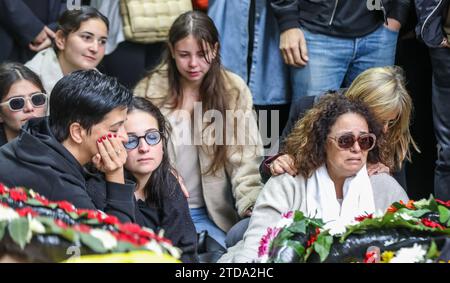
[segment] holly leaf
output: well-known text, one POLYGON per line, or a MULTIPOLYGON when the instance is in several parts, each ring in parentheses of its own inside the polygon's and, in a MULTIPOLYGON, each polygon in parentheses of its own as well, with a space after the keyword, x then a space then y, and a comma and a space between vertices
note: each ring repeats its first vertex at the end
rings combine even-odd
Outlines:
POLYGON ((305 254, 305 248, 302 244, 297 241, 288 240, 287 242, 287 246, 293 249, 300 258, 303 258, 305 254))
POLYGON ((305 221, 300 221, 295 223, 290 226, 289 226, 288 230, 294 233, 300 233, 305 234, 306 232, 306 225, 305 221))
POLYGON ((88 234, 80 234, 80 238, 81 242, 87 246, 92 250, 95 252, 100 253, 106 253, 107 251, 108 250, 104 247, 102 242, 96 238, 88 234))
POLYGON ((450 218, 450 210, 445 207, 441 205, 438 205, 438 210, 440 215, 439 220, 442 223, 446 223, 450 218))
POLYGON ((427 259, 434 259, 438 257, 439 256, 439 252, 436 245, 434 239, 431 243, 430 248, 429 248, 427 253, 426 256, 427 259))
POLYGON ((333 243, 333 238, 331 235, 327 235, 321 236, 319 233, 319 235, 316 242, 314 242, 313 246, 315 251, 319 254, 320 258, 321 263, 322 262, 328 257, 332 243, 333 243))
POLYGON ((13 241, 18 244, 21 248, 22 249, 24 249, 25 245, 31 240, 31 237, 29 237, 30 232, 31 234, 29 222, 27 218, 18 218, 11 221, 8 227, 9 233, 13 241))
POLYGON ((297 210, 296 212, 295 210, 294 217, 294 222, 295 222, 305 219, 305 217, 303 213, 303 212, 297 210))

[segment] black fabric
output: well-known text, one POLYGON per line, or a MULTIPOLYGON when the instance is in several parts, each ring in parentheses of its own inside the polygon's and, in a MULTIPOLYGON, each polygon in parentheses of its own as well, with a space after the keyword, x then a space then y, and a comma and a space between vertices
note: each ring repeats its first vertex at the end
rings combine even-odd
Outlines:
POLYGON ((198 255, 200 263, 216 263, 222 255, 226 253, 226 249, 220 244, 210 236, 208 234, 206 230, 198 233, 198 255))
POLYGON ((304 27, 311 31, 334 36, 350 38, 359 37, 366 35, 377 29, 385 21, 387 17, 391 17, 403 23, 406 21, 408 10, 410 0, 382 0, 383 6, 372 10, 368 8, 368 2, 359 0, 347 0, 343 1, 333 0, 300 0, 296 1, 290 0, 271 0, 271 5, 277 18, 281 31, 300 26, 304 27))
MULTIPOLYGON (((85 170, 69 151, 55 139, 50 130, 47 118, 36 118, 28 121, 22 129, 19 137, 0 148, 0 182, 10 187, 19 186, 30 188, 53 201, 69 201, 78 208, 87 209, 99 209, 87 193, 87 186, 97 186, 101 180, 100 176, 87 174, 85 170)), ((135 208, 133 199, 134 184, 119 184, 106 182, 106 204, 104 211, 119 218, 123 222, 134 221, 135 208)))
POLYGON ((0 147, 7 143, 6 133, 5 132, 4 127, 2 123, 0 123, 0 147))
POLYGON ((148 227, 157 232, 162 229, 164 232, 164 236, 172 241, 173 245, 181 249, 182 253, 181 260, 184 262, 198 262, 197 251, 197 234, 191 218, 187 201, 177 181, 177 186, 171 190, 167 187, 163 192, 163 197, 160 208, 150 207, 148 204, 141 200, 137 200, 136 213, 136 219, 137 223, 143 226, 148 227))
POLYGON ((66 1, 60 0, 0 0, 0 63, 7 60, 25 63, 32 58, 35 53, 28 48, 28 44, 38 35, 45 25, 54 30, 59 16, 66 8, 66 1))

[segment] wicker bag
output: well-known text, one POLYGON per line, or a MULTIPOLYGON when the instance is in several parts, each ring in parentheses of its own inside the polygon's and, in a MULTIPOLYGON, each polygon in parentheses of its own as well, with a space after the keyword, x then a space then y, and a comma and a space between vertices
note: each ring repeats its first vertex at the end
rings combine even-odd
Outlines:
POLYGON ((150 43, 159 42, 167 40, 169 29, 176 18, 184 12, 192 10, 192 4, 191 0, 120 0, 120 8, 123 21, 123 26, 125 37, 128 41, 140 43, 150 43))

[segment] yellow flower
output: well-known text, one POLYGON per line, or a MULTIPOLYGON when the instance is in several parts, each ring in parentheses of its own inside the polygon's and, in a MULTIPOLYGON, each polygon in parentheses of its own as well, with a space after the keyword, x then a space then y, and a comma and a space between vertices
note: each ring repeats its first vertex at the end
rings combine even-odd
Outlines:
POLYGON ((381 262, 384 263, 389 263, 394 256, 394 252, 390 251, 386 251, 381 254, 381 262))

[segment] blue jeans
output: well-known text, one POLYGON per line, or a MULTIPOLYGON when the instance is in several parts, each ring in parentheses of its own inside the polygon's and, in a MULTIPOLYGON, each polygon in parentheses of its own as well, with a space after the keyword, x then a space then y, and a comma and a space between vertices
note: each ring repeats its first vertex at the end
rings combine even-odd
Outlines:
POLYGON ((450 200, 450 110, 450 49, 446 48, 432 48, 430 51, 430 55, 432 66, 433 79, 432 80, 432 105, 434 129, 438 146, 438 158, 436 162, 435 172, 434 187, 435 197, 446 201, 450 200))
POLYGON ((225 248, 226 246, 225 241, 226 237, 226 233, 223 231, 208 217, 207 212, 205 206, 200 208, 190 208, 190 212, 192 220, 196 229, 197 233, 199 233, 202 231, 207 230, 209 236, 210 236, 225 248))
POLYGON ((390 30, 383 25, 377 29, 364 37, 354 38, 340 38, 311 32, 305 29, 303 29, 307 45, 309 60, 307 65, 301 68, 291 67, 291 76, 293 95, 293 101, 305 95, 316 95, 321 94, 329 90, 335 90, 340 88, 349 86, 354 79, 362 72, 371 67, 379 67, 393 65, 395 60, 395 55, 398 32, 390 30))

